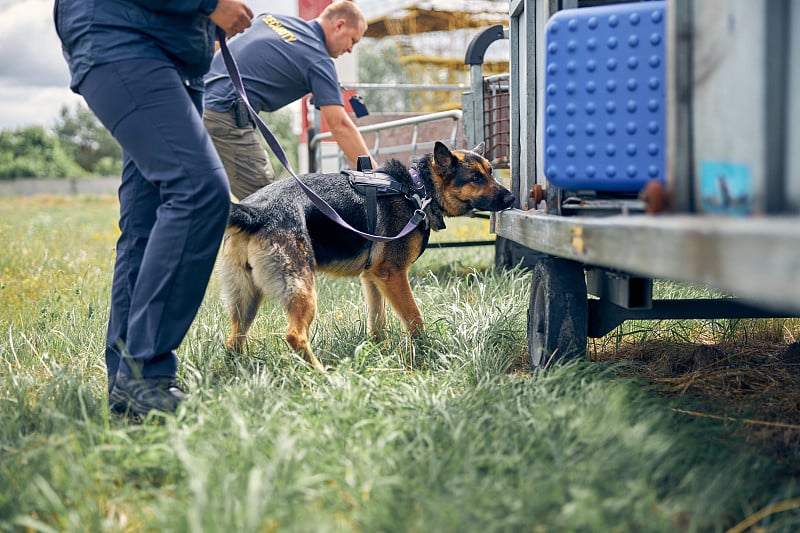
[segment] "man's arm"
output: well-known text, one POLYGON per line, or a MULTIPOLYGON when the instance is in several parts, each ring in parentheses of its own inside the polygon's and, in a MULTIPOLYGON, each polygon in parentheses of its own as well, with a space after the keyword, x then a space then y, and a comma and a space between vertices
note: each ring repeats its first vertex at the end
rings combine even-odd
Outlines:
POLYGON ((370 153, 362 136, 354 124, 341 105, 325 105, 320 107, 321 116, 329 129, 334 139, 351 164, 355 167, 358 156, 365 155, 369 155, 374 169, 379 165, 370 153))

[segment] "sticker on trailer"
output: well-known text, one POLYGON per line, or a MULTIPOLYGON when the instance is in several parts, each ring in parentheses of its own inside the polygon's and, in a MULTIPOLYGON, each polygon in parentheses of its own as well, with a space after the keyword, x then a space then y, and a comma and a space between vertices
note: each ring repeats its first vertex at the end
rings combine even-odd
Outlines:
POLYGON ((701 207, 705 212, 732 215, 745 215, 750 213, 752 208, 752 173, 750 167, 747 165, 724 161, 716 161, 702 160, 700 164, 700 199, 701 207))

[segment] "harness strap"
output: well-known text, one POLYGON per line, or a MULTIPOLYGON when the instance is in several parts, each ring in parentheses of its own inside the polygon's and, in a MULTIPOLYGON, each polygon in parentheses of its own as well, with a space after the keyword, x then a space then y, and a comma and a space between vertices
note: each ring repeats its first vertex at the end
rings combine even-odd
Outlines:
POLYGON ((217 27, 217 37, 219 41, 221 54, 232 83, 238 94, 244 102, 253 121, 274 154, 317 208, 330 219, 345 228, 371 241, 386 242, 401 238, 413 231, 426 217, 423 209, 430 201, 429 197, 422 200, 423 206, 417 208, 405 227, 396 236, 380 236, 367 232, 363 232, 349 225, 334 209, 303 182, 294 172, 287 156, 272 132, 260 118, 249 102, 237 65, 226 43, 226 34, 221 28, 217 27))
MULTIPOLYGON (((341 173, 347 176, 350 183, 359 193, 365 194, 366 189, 371 188, 376 189, 378 196, 403 195, 411 199, 412 190, 407 186, 391 177, 380 170, 373 171, 369 169, 366 171, 361 171, 343 170, 341 173)), ((420 202, 414 202, 416 207, 420 207, 420 202)))
POLYGON ((367 232, 374 233, 376 228, 377 216, 377 189, 374 187, 366 187, 366 214, 367 232))
POLYGON ((407 197, 418 205, 426 206, 431 201, 427 197, 423 180, 421 178, 416 168, 412 165, 409 169, 409 173, 412 179, 412 184, 414 189, 413 193, 407 195, 407 197))

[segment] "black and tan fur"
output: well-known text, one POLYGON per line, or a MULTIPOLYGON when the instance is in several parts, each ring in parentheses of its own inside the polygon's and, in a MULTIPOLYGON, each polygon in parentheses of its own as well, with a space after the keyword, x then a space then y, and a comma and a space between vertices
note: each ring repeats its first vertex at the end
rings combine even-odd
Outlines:
MULTIPOLYGON (((491 165, 483 156, 483 142, 472 150, 452 150, 437 141, 434 151, 413 162, 432 200, 425 210, 428 222, 402 238, 387 242, 371 242, 331 221, 315 207, 293 179, 285 179, 264 187, 238 204, 232 204, 219 270, 222 291, 233 327, 227 345, 232 351, 241 352, 249 329, 264 298, 269 297, 280 302, 288 316, 287 344, 315 367, 322 368, 309 343, 309 329, 317 310, 315 271, 337 276, 360 276, 366 300, 368 331, 379 336, 385 325, 385 298, 400 317, 407 331, 417 337, 424 329, 422 317, 409 285, 408 269, 426 247, 431 232, 445 228, 443 217, 461 216, 473 210, 497 211, 510 207, 515 197, 493 177, 491 165)), ((354 227, 366 232, 365 198, 351 187, 345 174, 308 174, 300 178, 354 227)), ((414 210, 413 204, 402 195, 378 197, 376 234, 390 236, 395 235, 406 225, 414 210)), ((411 178, 405 166, 392 159, 382 168, 398 182, 411 184, 411 178)))

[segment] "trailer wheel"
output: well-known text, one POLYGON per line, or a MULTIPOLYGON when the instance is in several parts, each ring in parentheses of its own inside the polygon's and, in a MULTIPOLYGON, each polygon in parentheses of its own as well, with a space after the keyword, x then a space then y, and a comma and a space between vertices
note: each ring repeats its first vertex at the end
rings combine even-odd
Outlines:
POLYGON ((551 359, 564 360, 571 358, 585 356, 587 339, 588 309, 586 282, 582 265, 573 261, 552 257, 545 257, 538 261, 533 271, 527 329, 528 347, 531 369, 544 368, 551 359))

